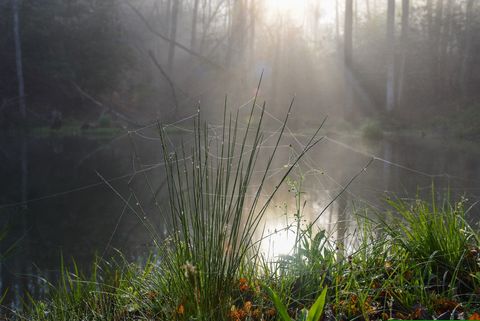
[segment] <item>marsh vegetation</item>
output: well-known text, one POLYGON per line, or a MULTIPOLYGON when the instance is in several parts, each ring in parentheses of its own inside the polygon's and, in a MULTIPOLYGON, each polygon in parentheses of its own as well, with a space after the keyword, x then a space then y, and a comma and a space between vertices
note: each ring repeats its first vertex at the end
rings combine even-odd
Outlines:
POLYGON ((480 174, 480 135, 479 88, 480 11, 475 0, 59 0, 0 0, 0 106, 0 319, 25 320, 303 320, 474 319, 480 317, 480 242, 478 237, 480 174))

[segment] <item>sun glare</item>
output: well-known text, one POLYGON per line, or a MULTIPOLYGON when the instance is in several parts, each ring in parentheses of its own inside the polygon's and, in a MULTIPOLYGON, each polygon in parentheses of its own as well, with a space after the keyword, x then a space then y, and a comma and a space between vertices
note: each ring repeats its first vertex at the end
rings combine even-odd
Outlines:
POLYGON ((335 21, 336 15, 336 5, 335 1, 326 1, 321 3, 321 16, 320 18, 321 22, 328 23, 332 23, 332 25, 335 21))
MULTIPOLYGON (((315 10, 317 5, 315 1, 307 0, 265 0, 265 6, 271 17, 276 17, 280 16, 296 22, 302 22, 306 16, 310 11, 315 10)), ((317 9, 319 10, 319 21, 322 23, 333 23, 335 19, 336 10, 334 1, 321 1, 318 5, 317 9)))
POLYGON ((271 224, 266 231, 266 235, 269 235, 269 237, 265 238, 261 246, 263 254, 267 257, 271 259, 278 256, 290 254, 295 246, 296 234, 293 230, 285 230, 285 226, 281 224, 271 224))
POLYGON ((269 12, 274 16, 278 16, 279 15, 283 17, 287 17, 293 20, 297 21, 301 20, 305 14, 305 8, 306 0, 266 0, 266 7, 269 12))

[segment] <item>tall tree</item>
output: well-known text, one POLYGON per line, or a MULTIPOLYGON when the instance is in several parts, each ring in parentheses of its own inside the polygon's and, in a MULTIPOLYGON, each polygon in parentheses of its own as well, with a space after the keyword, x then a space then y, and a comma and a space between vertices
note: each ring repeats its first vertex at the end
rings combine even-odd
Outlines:
POLYGON ((444 30, 444 0, 437 0, 436 5, 435 22, 434 29, 435 27, 434 36, 434 40, 433 51, 432 56, 434 57, 433 62, 433 87, 435 92, 434 96, 437 97, 442 93, 442 67, 442 59, 441 55, 442 51, 442 42, 444 30))
POLYGON ((272 104, 273 106, 277 105, 279 86, 280 74, 280 70, 282 66, 280 62, 281 58, 281 55, 283 51, 283 44, 282 37, 284 28, 283 27, 283 19, 280 19, 278 30, 274 35, 273 58, 272 82, 271 93, 272 91, 272 104))
POLYGON ((17 75, 19 107, 21 116, 24 118, 26 117, 26 108, 25 95, 24 76, 23 72, 22 51, 20 31, 19 10, 18 0, 12 0, 13 23, 13 27, 15 50, 16 72, 17 75))
POLYGON ((28 141, 26 135, 23 135, 22 139, 21 160, 21 196, 22 206, 27 209, 28 191, 28 141))
POLYGON ((433 38, 433 0, 427 0, 426 5, 427 22, 427 26, 428 36, 430 40, 433 38))
POLYGON ((402 0, 402 17, 401 40, 401 47, 400 45, 401 54, 399 67, 398 74, 398 81, 397 102, 397 106, 401 106, 403 98, 404 89, 405 81, 405 73, 407 57, 408 47, 408 41, 410 13, 410 0, 402 0))
POLYGON ((463 58, 461 63, 461 67, 460 76, 462 99, 466 100, 468 93, 468 85, 470 78, 471 73, 469 68, 472 58, 472 51, 474 34, 473 31, 473 16, 474 4, 475 0, 467 0, 466 10, 465 29, 463 51, 463 58))
POLYGON ((352 67, 353 53, 353 0, 346 0, 345 13, 345 18, 344 41, 344 55, 345 63, 346 67, 350 68, 352 67))
POLYGON ((172 0, 166 0, 165 5, 165 19, 166 31, 169 36, 170 32, 171 23, 170 21, 171 19, 172 3, 172 0))
POLYGON ((366 0, 366 7, 367 19, 370 20, 371 20, 371 15, 370 4, 370 0, 366 0))
POLYGON ((353 36, 355 40, 358 40, 359 20, 359 11, 358 0, 354 0, 354 10, 353 8, 354 16, 354 31, 353 36))
POLYGON ((339 5, 339 0, 335 0, 335 18, 336 36, 336 42, 338 48, 340 41, 340 24, 339 5))
POLYGON ((250 14, 249 35, 249 67, 252 68, 254 63, 255 57, 255 46, 256 28, 257 10, 256 1, 259 1, 257 0, 250 0, 250 14))
POLYGON ((388 0, 387 19, 387 24, 386 41, 387 49, 386 53, 387 57, 387 69, 386 92, 386 111, 392 111, 395 106, 395 42, 395 0, 388 0))
POLYGON ((352 84, 353 62, 353 0, 346 0, 345 5, 345 17, 344 40, 344 74, 345 96, 345 101, 344 110, 347 117, 350 117, 353 110, 353 89, 352 84))
POLYGON ((197 36, 197 23, 199 7, 199 1, 201 0, 194 0, 194 5, 192 15, 192 20, 191 39, 191 43, 190 47, 192 50, 196 50, 197 36))
POLYGON ((169 49, 168 56, 168 70, 171 74, 173 70, 173 66, 175 55, 175 50, 176 44, 175 44, 177 36, 177 30, 178 18, 180 2, 182 0, 172 0, 171 19, 169 39, 170 39, 169 49))
POLYGON ((444 94, 449 94, 450 89, 451 87, 449 85, 451 80, 449 66, 449 51, 448 49, 450 44, 453 19, 453 0, 447 0, 446 4, 445 13, 443 24, 442 31, 439 43, 439 62, 438 67, 439 83, 439 87, 444 94))
POLYGON ((246 28, 246 21, 247 17, 246 12, 246 0, 235 0, 231 5, 231 9, 230 36, 227 49, 226 63, 228 68, 236 66, 240 66, 244 63, 245 55, 245 46, 246 34, 245 36, 246 28))
POLYGON ((315 2, 314 6, 313 4, 312 31, 313 35, 312 38, 314 42, 314 46, 317 47, 318 47, 319 41, 319 24, 320 14, 321 16, 319 4, 318 2, 315 2))

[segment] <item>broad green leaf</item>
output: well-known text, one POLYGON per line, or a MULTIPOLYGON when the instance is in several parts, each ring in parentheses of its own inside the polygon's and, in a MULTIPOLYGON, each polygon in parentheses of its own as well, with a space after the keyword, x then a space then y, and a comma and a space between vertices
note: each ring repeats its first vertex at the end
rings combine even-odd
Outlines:
POLYGON ((322 315, 323 311, 326 301, 327 287, 325 287, 311 308, 308 314, 307 321, 319 321, 322 315))
POLYGON ((277 309, 280 316, 283 321, 293 321, 289 316, 287 310, 285 306, 281 301, 278 296, 272 289, 267 286, 266 285, 266 289, 276 308, 277 309))

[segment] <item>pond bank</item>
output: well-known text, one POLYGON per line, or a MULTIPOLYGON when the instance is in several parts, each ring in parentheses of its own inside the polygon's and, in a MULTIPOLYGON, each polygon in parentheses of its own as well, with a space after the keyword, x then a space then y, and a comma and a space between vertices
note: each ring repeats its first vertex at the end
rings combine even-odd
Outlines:
POLYGON ((122 259, 95 262, 91 277, 83 277, 78 270, 64 270, 59 285, 50 289, 47 299, 29 302, 25 316, 30 320, 189 320, 193 318, 203 320, 243 320, 284 320, 279 313, 281 309, 272 299, 270 289, 274 291, 285 306, 290 317, 296 320, 305 308, 309 309, 323 288, 327 290, 323 320, 449 319, 475 319, 480 311, 480 241, 478 231, 466 223, 467 207, 463 200, 453 203, 433 204, 419 200, 408 202, 397 200, 390 202, 392 213, 387 220, 364 220, 361 215, 357 218, 362 222, 355 238, 342 241, 332 241, 324 231, 300 230, 299 242, 290 255, 266 259, 251 251, 236 269, 210 279, 211 284, 202 283, 216 266, 204 270, 201 263, 187 260, 182 249, 165 244, 160 246, 152 257, 143 265, 128 263, 122 259), (202 308, 206 301, 215 301, 222 304, 210 315, 202 308), (208 286, 217 289, 222 298, 212 298, 208 286), (347 254, 342 255, 340 248, 350 248, 347 254))

